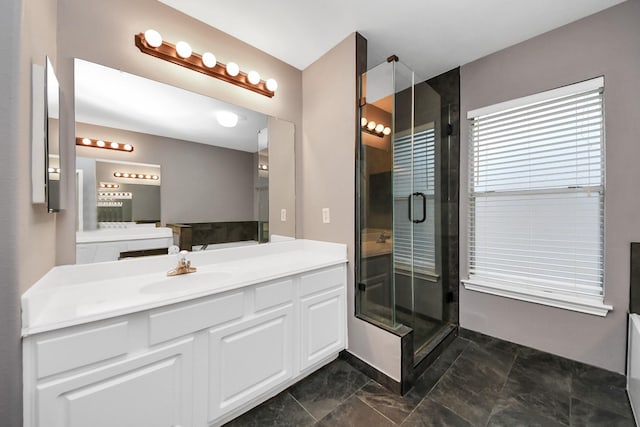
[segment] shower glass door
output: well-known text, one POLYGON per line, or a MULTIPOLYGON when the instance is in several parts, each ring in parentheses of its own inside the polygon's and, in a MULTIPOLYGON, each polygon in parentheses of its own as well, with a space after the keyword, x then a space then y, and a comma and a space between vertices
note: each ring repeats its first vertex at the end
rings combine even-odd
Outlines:
POLYGON ((446 304, 441 271, 441 206, 439 158, 442 147, 442 108, 440 95, 424 82, 416 85, 413 71, 400 62, 396 61, 382 64, 366 72, 361 78, 361 141, 358 148, 358 220, 357 271, 358 289, 356 301, 358 315, 373 323, 377 323, 393 329, 405 324, 413 330, 414 353, 429 350, 429 344, 437 341, 437 337, 451 331, 446 314, 446 304))

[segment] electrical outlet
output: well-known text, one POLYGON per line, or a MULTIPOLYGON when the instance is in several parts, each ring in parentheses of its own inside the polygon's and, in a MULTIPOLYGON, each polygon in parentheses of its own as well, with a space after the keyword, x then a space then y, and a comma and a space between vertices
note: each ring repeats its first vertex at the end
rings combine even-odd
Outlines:
POLYGON ((284 222, 286 221, 286 218, 287 214, 286 209, 281 209, 281 221, 284 222))
POLYGON ((328 208, 323 208, 322 211, 322 219, 324 224, 330 223, 330 209, 328 208))

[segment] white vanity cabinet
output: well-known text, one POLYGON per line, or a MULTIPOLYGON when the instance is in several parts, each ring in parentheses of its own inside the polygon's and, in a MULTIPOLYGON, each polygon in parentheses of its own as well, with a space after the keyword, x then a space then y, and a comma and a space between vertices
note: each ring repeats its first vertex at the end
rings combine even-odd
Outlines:
POLYGON ((193 338, 189 338, 167 346, 141 353, 121 361, 90 367, 77 373, 61 376, 55 380, 39 382, 35 390, 37 406, 36 421, 33 425, 52 427, 92 427, 135 426, 139 427, 170 426, 192 426, 193 378, 193 338))
POLYGON ((25 414, 25 427, 180 427, 220 425, 272 396, 335 358, 346 346, 346 265, 342 263, 223 292, 115 317, 26 336, 23 341, 25 414))

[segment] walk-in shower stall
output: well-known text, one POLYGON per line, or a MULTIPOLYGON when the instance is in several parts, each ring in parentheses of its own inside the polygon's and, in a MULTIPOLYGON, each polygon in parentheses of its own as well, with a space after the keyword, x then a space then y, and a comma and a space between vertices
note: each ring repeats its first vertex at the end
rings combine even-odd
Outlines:
POLYGON ((360 139, 357 152, 357 253, 356 274, 357 285, 356 310, 359 317, 397 334, 410 334, 412 352, 408 355, 416 366, 456 330, 458 321, 457 303, 459 143, 458 135, 459 73, 456 69, 430 80, 418 83, 412 70, 394 57, 360 75, 360 139))

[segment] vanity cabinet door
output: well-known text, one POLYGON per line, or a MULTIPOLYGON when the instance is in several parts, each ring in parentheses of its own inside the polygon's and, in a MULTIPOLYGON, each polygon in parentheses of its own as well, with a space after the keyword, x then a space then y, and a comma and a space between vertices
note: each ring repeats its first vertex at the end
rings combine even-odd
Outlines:
POLYGON ((346 316, 344 287, 335 289, 301 299, 301 335, 300 339, 301 347, 301 367, 303 371, 326 358, 346 348, 346 316))
POLYGON ((37 415, 37 426, 42 427, 185 427, 193 425, 193 338, 187 338, 173 344, 155 349, 115 363, 103 365, 99 367, 38 384, 36 390, 38 406, 37 415))
POLYGON ((293 377, 293 315, 294 311, 292 303, 277 309, 260 315, 232 326, 209 330, 209 423, 244 404, 250 403, 275 387, 293 377))

